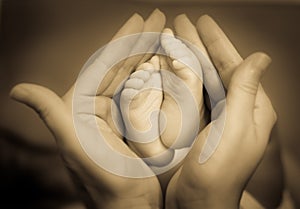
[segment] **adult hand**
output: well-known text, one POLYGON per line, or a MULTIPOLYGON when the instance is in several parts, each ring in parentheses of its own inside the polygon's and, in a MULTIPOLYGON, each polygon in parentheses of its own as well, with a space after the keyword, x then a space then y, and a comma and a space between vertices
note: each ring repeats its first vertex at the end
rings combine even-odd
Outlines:
MULTIPOLYGON (((275 208, 279 206, 282 196, 284 186, 283 177, 283 170, 280 158, 279 138, 275 130, 275 134, 271 134, 271 136, 263 157, 258 167, 247 184, 246 191, 250 193, 266 208, 275 208), (272 182, 278 182, 275 184, 272 182)), ((217 69, 223 83, 226 88, 229 86, 232 76, 235 71, 236 67, 242 63, 243 59, 229 39, 218 25, 208 16, 204 16, 202 22, 198 20, 197 28, 200 36, 213 62, 217 69)), ((272 112, 276 115, 273 107, 261 84, 259 84, 257 96, 257 99, 261 108, 266 110, 271 114, 266 114, 257 112, 256 115, 262 118, 258 120, 264 120, 270 123, 273 121, 272 112)), ((260 132, 268 131, 264 126, 260 127, 258 126, 260 132)), ((243 205, 243 197, 241 203, 243 205)))
MULTIPOLYGON (((243 61, 239 56, 232 57, 232 51, 236 52, 232 45, 228 44, 228 39, 224 39, 224 35, 210 17, 204 16, 197 21, 197 28, 204 43, 220 75, 224 85, 227 89, 226 104, 226 114, 223 131, 217 130, 220 135, 220 142, 217 148, 207 161, 201 162, 200 156, 205 148, 207 138, 214 124, 218 123, 219 117, 215 121, 209 124, 198 136, 182 167, 173 177, 168 187, 166 208, 238 208, 241 196, 246 184, 258 165, 262 158, 269 139, 269 135, 276 120, 276 115, 270 101, 259 84, 261 76, 271 61, 269 57, 262 53, 256 53, 251 55, 243 61)), ((179 16, 175 21, 175 30, 179 35, 188 40, 200 48, 203 47, 195 32, 196 30, 185 17, 179 16), (193 34, 187 38, 191 31, 190 29, 182 29, 183 25, 186 28, 192 27, 193 34)), ((215 87, 213 83, 206 83, 206 88, 211 90, 215 87)), ((214 75, 204 71, 204 77, 214 75)), ((225 116, 223 111, 219 116, 225 116)))
MULTIPOLYGON (((73 87, 62 97, 57 96, 54 92, 44 87, 31 84, 19 84, 12 89, 11 94, 12 98, 31 107, 37 112, 56 138, 57 144, 66 165, 84 187, 88 195, 88 199, 86 202, 89 208, 162 208, 162 197, 159 183, 156 177, 143 178, 132 178, 119 176, 111 173, 98 166, 85 152, 76 136, 76 132, 73 125, 72 110, 72 98, 75 86, 73 87)), ((110 108, 111 98, 119 84, 123 80, 130 74, 135 65, 148 57, 143 55, 130 58, 117 64, 105 77, 95 96, 96 108, 95 116, 101 132, 105 137, 110 146, 118 152, 133 157, 137 157, 126 145, 116 131, 112 123, 112 113, 110 108)), ((145 22, 141 16, 134 14, 115 35, 113 40, 123 36, 139 33, 145 31, 159 32, 163 29, 165 22, 164 14, 156 9, 145 22)), ((112 52, 105 49, 97 60, 91 67, 96 68, 103 57, 109 57, 112 53, 117 56, 123 50, 112 52)), ((138 41, 134 43, 128 42, 123 49, 128 51, 128 55, 139 43, 138 41)), ((86 140, 92 140, 87 138, 86 140)))

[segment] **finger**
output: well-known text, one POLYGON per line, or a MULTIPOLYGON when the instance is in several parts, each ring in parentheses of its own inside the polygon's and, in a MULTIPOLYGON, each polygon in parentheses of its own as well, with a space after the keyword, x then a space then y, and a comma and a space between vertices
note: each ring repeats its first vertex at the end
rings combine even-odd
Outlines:
POLYGON ((198 19, 196 27, 199 33, 200 37, 204 44, 220 75, 222 79, 224 86, 227 88, 229 84, 232 74, 234 70, 243 60, 233 45, 213 19, 206 14, 198 19))
POLYGON ((155 9, 149 16, 145 22, 143 32, 161 32, 164 27, 166 20, 166 18, 163 12, 162 13, 159 9, 155 9))
MULTIPOLYGON (((172 71, 171 67, 172 65, 172 60, 168 52, 166 52, 166 51, 162 45, 161 45, 159 49, 158 50, 158 54, 160 54, 161 61, 160 59, 161 70, 162 69, 172 71)), ((165 28, 164 27, 163 32, 160 37, 160 43, 162 40, 166 43, 171 41, 169 40, 174 36, 173 31, 169 28, 165 28), (167 35, 164 35, 165 34, 167 35)), ((162 44, 161 42, 160 44, 162 44)))
POLYGON ((274 109, 270 100, 263 90, 261 85, 259 85, 255 103, 254 116, 254 122, 255 124, 258 128, 260 130, 258 134, 260 139, 269 139, 269 138, 271 131, 277 120, 277 115, 274 109))
POLYGON ((112 38, 111 41, 118 39, 124 36, 140 32, 142 30, 144 21, 143 22, 143 18, 139 15, 140 14, 134 13, 123 25, 115 34, 112 38))
POLYGON ((233 76, 228 90, 227 101, 228 113, 233 112, 238 118, 242 118, 242 116, 246 114, 248 115, 250 114, 252 119, 256 98, 257 92, 259 85, 260 79, 264 72, 271 62, 271 60, 269 56, 263 53, 254 53, 245 59, 237 69, 233 76))
POLYGON ((98 135, 98 130, 100 131, 105 141, 101 140, 94 140, 95 134, 89 131, 93 129, 82 129, 84 132, 84 144, 81 143, 83 138, 80 139, 80 135, 76 135, 81 131, 75 132, 74 126, 75 124, 71 114, 61 99, 52 91, 44 87, 32 84, 19 84, 12 89, 10 93, 10 97, 30 107, 37 112, 54 135, 56 139, 58 146, 62 152, 64 160, 66 161, 69 168, 73 169, 85 182, 89 181, 91 177, 95 179, 101 179, 109 185, 115 185, 115 180, 114 175, 101 167, 95 161, 107 161, 107 156, 109 156, 111 168, 116 173, 118 172, 122 172, 123 176, 137 176, 133 174, 138 170, 145 170, 149 176, 153 172, 145 166, 143 162, 135 157, 137 157, 124 142, 113 133, 107 123, 99 118, 96 118, 99 129, 94 130, 98 135), (129 162, 128 158, 123 156, 129 156, 129 159, 137 159, 136 163, 129 162), (112 152, 111 148, 116 151, 117 152, 112 152), (114 153, 121 153, 118 155, 114 153))
POLYGON ((184 41, 187 41, 192 44, 202 52, 205 56, 209 57, 205 48, 202 42, 199 37, 198 33, 195 27, 186 15, 187 14, 180 14, 182 15, 178 15, 174 20, 174 28, 177 36, 184 41))
POLYGON ((121 61, 129 55, 139 36, 132 34, 137 34, 142 32, 144 25, 144 21, 142 17, 138 14, 134 14, 119 30, 111 40, 115 42, 110 42, 103 50, 93 64, 94 66, 91 68, 97 69, 101 74, 105 74, 98 69, 107 68, 111 68, 113 65, 118 64, 114 68, 108 71, 99 88, 97 93, 103 93, 109 86, 114 80, 119 68, 124 64, 124 61, 121 61), (124 38, 124 36, 134 35, 130 37, 131 38, 124 38))
POLYGON ((126 63, 126 65, 132 66, 133 65, 137 66, 145 62, 152 57, 154 51, 155 53, 158 48, 160 43, 159 42, 159 35, 163 29, 166 21, 166 18, 164 14, 159 9, 155 9, 149 16, 145 22, 143 30, 143 35, 142 33, 140 37, 133 50, 132 54, 139 52, 143 49, 145 50, 145 53, 148 52, 150 53, 144 54, 144 53, 137 56, 136 55, 136 59, 129 59, 126 63))
MULTIPOLYGON (((145 21, 144 28, 143 32, 150 33, 148 32, 155 33, 161 33, 164 27, 166 22, 166 18, 164 14, 160 10, 156 9, 155 9, 153 13, 149 16, 147 20, 145 21)), ((149 51, 156 51, 158 48, 160 43, 159 40, 159 35, 157 34, 158 35, 154 35, 151 41, 152 43, 149 48, 149 51)), ((139 61, 139 65, 140 64, 146 61, 152 57, 153 53, 148 53, 144 55, 143 55, 142 59, 139 61)), ((145 43, 141 37, 141 44, 145 44, 145 43)))
MULTIPOLYGON (((149 16, 145 22, 143 28, 141 32, 146 33, 141 35, 138 40, 135 44, 131 52, 131 54, 135 54, 137 52, 141 51, 141 49, 145 49, 143 50, 146 51, 151 48, 156 48, 155 49, 159 46, 158 34, 151 36, 150 37, 149 32, 154 33, 160 33, 164 27, 166 20, 164 13, 162 13, 159 9, 155 9, 149 16)), ((139 64, 144 62, 150 58, 151 54, 147 55, 141 54, 143 55, 139 55, 132 57, 134 58, 127 59, 124 65, 124 69, 132 68, 133 67, 139 65, 139 64)))
POLYGON ((134 69, 139 63, 142 63, 149 59, 159 46, 159 35, 154 33, 160 33, 163 28, 165 24, 165 16, 159 9, 155 9, 150 15, 145 22, 143 28, 142 32, 143 32, 135 42, 130 52, 130 55, 135 55, 128 58, 120 65, 116 67, 118 72, 112 82, 104 92, 103 95, 112 96, 115 91, 117 87, 134 69))
POLYGON ((88 95, 94 95, 96 90, 96 93, 100 93, 104 91, 111 83, 115 77, 119 65, 122 65, 122 60, 129 55, 135 43, 138 38, 138 35, 131 36, 131 37, 125 40, 125 36, 139 33, 142 31, 144 22, 142 17, 138 14, 134 14, 120 29, 113 38, 111 42, 109 43, 103 48, 96 52, 96 53, 86 64, 84 71, 82 71, 79 78, 84 81, 84 85, 81 94, 88 95), (111 69, 116 63, 118 65, 111 69), (99 88, 98 88, 100 81, 102 82, 99 88))
POLYGON ((104 120, 108 125, 109 129, 111 129, 114 133, 114 134, 120 138, 122 138, 123 130, 123 124, 121 116, 117 106, 116 105, 114 101, 110 98, 102 96, 97 96, 95 99, 95 115, 104 120))
POLYGON ((63 102, 55 93, 48 89, 44 87, 37 85, 31 84, 27 84, 23 83, 17 85, 11 90, 10 95, 11 98, 28 106, 38 113, 39 115, 52 132, 58 138, 64 138, 65 140, 65 135, 70 134, 72 130, 72 126, 68 126, 70 124, 72 125, 72 121, 69 115, 63 102))
MULTIPOLYGON (((119 41, 121 42, 118 44, 123 46, 117 49, 119 50, 115 50, 115 45, 111 44, 109 44, 106 46, 98 59, 100 59, 102 63, 108 66, 112 65, 111 64, 111 55, 117 56, 124 55, 128 55, 133 48, 135 44, 134 40, 138 39, 138 35, 135 39, 127 39, 123 41, 119 41)), ((138 14, 134 14, 131 18, 128 19, 124 25, 123 25, 112 39, 110 43, 114 43, 114 41, 123 38, 123 37, 135 34, 142 32, 144 26, 144 22, 143 18, 139 15, 138 14)))
POLYGON ((264 72, 272 60, 264 53, 254 53, 244 60, 237 68, 231 80, 226 101, 226 115, 224 110, 224 106, 216 106, 216 108, 220 107, 220 112, 217 120, 215 120, 202 132, 200 134, 194 146, 191 156, 195 157, 200 151, 199 162, 200 164, 205 163, 212 155, 216 150, 220 142, 224 126, 225 118, 226 117, 228 122, 232 122, 235 126, 239 126, 241 124, 253 124, 254 114, 259 85, 260 80, 264 72))

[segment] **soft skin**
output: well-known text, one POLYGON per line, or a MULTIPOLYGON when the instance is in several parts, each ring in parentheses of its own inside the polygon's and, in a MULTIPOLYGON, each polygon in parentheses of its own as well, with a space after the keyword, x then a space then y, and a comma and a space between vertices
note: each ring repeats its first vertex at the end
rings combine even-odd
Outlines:
POLYGON ((199 130, 200 126, 200 118, 202 119, 201 126, 205 125, 204 120, 204 108, 202 91, 201 66, 198 60, 190 49, 183 43, 179 40, 175 38, 171 29, 164 29, 161 38, 161 46, 168 57, 158 56, 154 56, 147 62, 141 64, 126 82, 121 94, 120 105, 126 131, 127 142, 134 151, 142 157, 153 157, 147 160, 152 166, 166 166, 171 162, 174 156, 173 152, 190 146, 199 130), (153 136, 153 141, 149 142, 146 139, 153 136), (184 121, 181 114, 185 114, 184 116, 189 120, 184 121), (175 95, 179 104, 171 97, 175 95), (179 134, 176 130, 180 130, 181 134, 179 138, 179 134), (197 70, 199 75, 192 71, 197 70), (160 120, 165 120, 164 125, 160 120), (190 69, 191 66, 197 69, 190 69), (161 109, 161 114, 158 113, 161 109))
MULTIPOLYGON (((89 208, 162 208, 162 196, 160 186, 156 177, 141 179, 128 178, 117 176, 106 171, 95 164, 82 149, 76 137, 72 119, 72 101, 73 87, 62 97, 57 96, 54 92, 44 87, 31 84, 19 84, 12 89, 11 93, 11 97, 16 100, 27 105, 35 110, 55 136, 59 150, 60 150, 66 166, 70 169, 71 173, 76 175, 84 187, 87 192, 89 199, 86 203, 89 208)), ((131 156, 136 156, 128 147, 114 132, 114 127, 110 128, 109 123, 111 121, 110 104, 112 94, 122 80, 128 76, 132 67, 137 65, 141 60, 143 63, 144 56, 139 56, 122 62, 112 70, 110 74, 106 76, 102 86, 99 89, 99 94, 96 99, 96 113, 100 130, 107 136, 108 142, 113 148, 121 153, 131 156)), ((116 34, 113 39, 127 35, 148 31, 159 32, 163 29, 165 21, 165 15, 156 9, 145 22, 142 17, 137 14, 133 15, 116 34)), ((129 51, 136 46, 127 46, 129 51)))
MULTIPOLYGON (((200 133, 192 150, 185 161, 183 166, 173 177, 168 189, 166 207, 171 208, 238 208, 240 198, 247 182, 257 166, 266 148, 270 132, 276 120, 276 116, 269 100, 260 89, 259 83, 262 73, 271 60, 264 54, 258 53, 250 56, 245 60, 239 62, 236 66, 232 65, 233 78, 228 82, 227 107, 227 119, 225 129, 221 143, 216 152, 210 160, 204 164, 199 165, 199 156, 209 130, 210 124, 200 133), (245 120, 240 123, 240 116, 245 120), (242 157, 236 159, 237 155, 242 157)), ((123 178, 107 172, 97 166, 87 156, 76 139, 71 112, 73 87, 61 98, 47 88, 30 84, 20 84, 12 89, 11 97, 31 107, 38 113, 55 136, 65 164, 84 186, 89 198, 86 203, 89 208, 162 208, 162 194, 158 181, 155 177, 140 179, 123 178)), ((136 156, 119 137, 110 121, 112 122, 110 108, 111 96, 121 81, 129 75, 133 67, 149 58, 145 56, 138 56, 121 63, 105 78, 105 82, 100 86, 96 109, 98 118, 99 128, 108 136, 110 145, 119 152, 131 156, 136 156)), ((146 31, 161 31, 165 20, 163 14, 156 10, 145 23, 139 15, 134 15, 117 34, 115 37, 146 31)), ((198 22, 201 37, 219 71, 230 62, 223 57, 214 53, 222 43, 213 41, 209 37, 215 36, 205 36, 204 31, 213 31, 206 23, 212 20, 204 16, 198 22), (213 47, 208 44, 213 42, 213 47), (204 24, 207 28, 202 28, 204 24)), ((221 76, 225 84, 224 76, 221 76)))
MULTIPOLYGON (((213 19, 207 16, 203 16, 197 23, 196 27, 189 21, 186 15, 179 15, 174 21, 174 27, 177 34, 198 46, 199 50, 204 49, 203 53, 209 55, 217 69, 224 85, 227 89, 236 67, 242 63, 243 59, 229 39, 222 30, 215 22, 213 19), (201 41, 199 38, 200 35, 201 41)), ((247 185, 246 190, 250 193, 266 208, 275 208, 279 206, 284 186, 283 177, 283 167, 281 163, 280 157, 279 137, 277 133, 272 133, 268 145, 262 160, 247 185), (275 184, 272 182, 278 182, 275 184)), ((274 111, 272 105, 261 84, 259 84, 258 93, 262 98, 262 105, 265 109, 269 109, 270 111, 274 111)), ((268 115, 261 115, 262 119, 268 119, 268 115)))
MULTIPOLYGON (((199 156, 211 126, 210 124, 200 133, 192 149, 180 170, 174 176, 169 185, 167 195, 167 208, 238 208, 240 199, 248 181, 261 160, 268 143, 271 130, 276 121, 276 114, 268 98, 261 89, 260 82, 261 76, 270 63, 270 59, 265 53, 254 53, 243 61, 242 60, 235 66, 231 65, 231 72, 230 77, 222 76, 221 77, 223 82, 227 88, 226 115, 225 127, 222 135, 221 142, 212 157, 205 164, 199 164, 199 156)), ((221 49, 237 52, 233 47, 225 36, 220 38, 220 29, 209 16, 202 16, 197 23, 197 27, 201 38, 221 76, 223 71, 232 61, 228 55, 231 53, 220 54, 221 49)), ((175 31, 180 31, 179 27, 182 21, 187 21, 186 17, 180 16, 175 21, 175 31)), ((197 36, 189 36, 196 38, 190 41, 196 43, 197 36)))

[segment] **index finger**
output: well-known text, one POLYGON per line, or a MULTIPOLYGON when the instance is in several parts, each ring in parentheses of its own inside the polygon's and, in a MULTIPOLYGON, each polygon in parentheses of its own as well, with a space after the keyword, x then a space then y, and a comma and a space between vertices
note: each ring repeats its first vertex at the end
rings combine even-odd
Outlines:
POLYGON ((165 23, 165 16, 159 9, 155 9, 146 20, 144 24, 143 30, 138 39, 135 43, 130 52, 130 56, 123 62, 119 66, 119 64, 111 70, 115 70, 118 72, 115 76, 112 81, 102 94, 106 96, 113 96, 117 88, 124 79, 126 79, 136 66, 150 59, 153 54, 152 52, 156 51, 159 45, 159 34, 164 27, 165 23))
MULTIPOLYGON (((134 44, 130 42, 125 43, 126 47, 121 47, 121 50, 119 50, 114 54, 110 52, 109 47, 102 48, 89 59, 83 67, 86 75, 87 73, 91 74, 95 73, 99 78, 103 77, 103 68, 107 68, 108 63, 112 62, 111 60, 114 56, 112 55, 118 54, 129 54, 134 44)), ((142 17, 136 13, 130 17, 112 38, 111 41, 112 42, 122 37, 134 34, 140 33, 143 29, 144 25, 144 21, 142 17)), ((111 82, 117 72, 113 72, 112 70, 107 74, 105 79, 103 79, 98 91, 99 92, 103 91, 111 82)), ((99 83, 95 82, 91 80, 89 86, 88 84, 84 93, 90 95, 93 90, 98 88, 99 83)), ((73 95, 75 87, 76 82, 64 95, 64 99, 70 99, 73 95)), ((97 78, 95 75, 93 80, 97 78)), ((83 73, 81 72, 80 77, 83 73)))
POLYGON ((234 70, 243 60, 236 49, 222 30, 216 23, 212 18, 207 15, 204 15, 199 18, 196 25, 198 31, 200 36, 212 59, 221 77, 225 87, 227 87, 231 77, 234 70))
POLYGON ((102 81, 97 93, 102 92, 111 84, 118 72, 117 68, 118 69, 124 64, 123 58, 128 56, 136 43, 139 36, 133 34, 138 34, 142 32, 144 26, 144 22, 143 18, 139 15, 135 13, 119 30, 113 37, 111 41, 104 49, 99 56, 95 61, 100 60, 99 65, 104 64, 108 68, 112 67, 112 65, 117 63, 111 63, 115 60, 121 61, 116 66, 107 73, 102 81), (135 35, 129 39, 125 39, 121 40, 122 37, 130 36, 131 35, 135 35))
POLYGON ((192 44, 196 46, 204 55, 208 57, 208 55, 203 43, 199 37, 198 33, 195 26, 194 26, 186 15, 187 14, 180 14, 182 15, 178 15, 174 20, 174 28, 177 36, 184 41, 188 41, 192 44))

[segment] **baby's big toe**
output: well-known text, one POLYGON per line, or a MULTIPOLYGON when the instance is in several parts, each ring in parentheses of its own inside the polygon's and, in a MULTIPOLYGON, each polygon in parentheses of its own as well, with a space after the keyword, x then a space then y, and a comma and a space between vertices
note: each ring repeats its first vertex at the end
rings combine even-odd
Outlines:
POLYGON ((131 88, 127 88, 123 89, 123 90, 121 94, 120 103, 121 103, 121 107, 124 107, 125 105, 129 105, 130 101, 137 95, 139 91, 135 89, 131 88))

